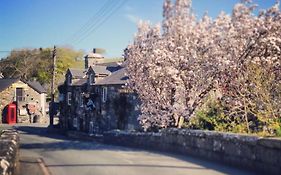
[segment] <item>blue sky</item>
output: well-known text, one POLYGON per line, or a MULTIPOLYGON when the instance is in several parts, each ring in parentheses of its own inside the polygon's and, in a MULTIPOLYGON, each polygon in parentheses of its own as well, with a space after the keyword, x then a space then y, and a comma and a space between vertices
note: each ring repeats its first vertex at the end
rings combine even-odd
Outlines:
MULTIPOLYGON (((153 23, 159 23, 162 19, 162 8, 164 0, 0 0, 0 54, 0 58, 8 54, 2 51, 8 51, 17 48, 26 48, 53 47, 53 45, 63 46, 68 44, 76 49, 81 49, 88 53, 93 47, 103 48, 107 51, 106 57, 120 57, 125 47, 133 41, 133 37, 137 29, 136 24, 139 19, 151 21, 153 23)), ((201 16, 206 10, 210 16, 215 17, 222 11, 229 13, 234 5, 239 0, 193 0, 193 7, 197 15, 201 16)), ((276 0, 253 0, 258 4, 260 8, 268 8, 274 4, 276 0)))

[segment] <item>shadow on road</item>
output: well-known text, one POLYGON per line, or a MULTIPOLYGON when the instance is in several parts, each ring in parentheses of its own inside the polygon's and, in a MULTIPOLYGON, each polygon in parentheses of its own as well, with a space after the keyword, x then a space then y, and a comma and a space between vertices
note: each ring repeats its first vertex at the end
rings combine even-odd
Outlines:
POLYGON ((54 142, 46 143, 24 143, 20 145, 21 148, 26 149, 43 149, 47 151, 66 150, 119 150, 124 151, 131 150, 132 149, 120 147, 107 145, 100 144, 96 142, 91 142, 89 145, 89 142, 73 140, 65 140, 63 141, 54 142))
POLYGON ((40 163, 38 159, 33 157, 20 157, 19 164, 20 162, 19 166, 20 165, 19 171, 21 175, 32 175, 30 174, 39 175, 45 175, 41 168, 40 163))
POLYGON ((60 133, 51 133, 48 131, 48 127, 47 125, 33 124, 24 124, 26 125, 21 124, 18 124, 13 126, 13 128, 17 129, 21 134, 32 135, 36 135, 41 137, 45 137, 53 139, 60 139, 67 140, 65 139, 71 140, 62 134, 60 133))
POLYGON ((66 150, 114 150, 127 151, 131 151, 132 149, 124 147, 114 146, 101 144, 97 142, 93 141, 83 141, 66 137, 65 135, 53 133, 48 132, 48 130, 47 126, 37 126, 39 125, 23 126, 18 125, 13 127, 18 130, 21 134, 33 136, 35 135, 42 138, 42 137, 46 138, 46 142, 24 143, 20 143, 20 148, 25 149, 43 149, 47 151, 66 150))

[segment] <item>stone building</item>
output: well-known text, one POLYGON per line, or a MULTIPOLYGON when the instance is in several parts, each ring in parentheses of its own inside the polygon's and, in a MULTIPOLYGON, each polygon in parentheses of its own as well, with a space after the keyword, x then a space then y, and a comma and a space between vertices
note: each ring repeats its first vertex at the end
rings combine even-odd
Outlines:
POLYGON ((0 79, 0 109, 1 121, 5 121, 6 109, 8 104, 13 103, 17 104, 17 122, 21 123, 25 123, 34 122, 36 115, 36 122, 43 122, 47 121, 46 116, 46 90, 38 82, 34 81, 30 81, 26 82, 19 79, 0 79))
POLYGON ((95 102, 97 111, 102 120, 100 125, 103 130, 110 130, 114 129, 127 130, 136 130, 140 128, 139 124, 137 119, 140 113, 139 106, 140 102, 137 97, 137 95, 126 87, 126 84, 128 79, 125 68, 123 68, 113 73, 109 76, 101 80, 96 82, 95 86, 97 94, 98 94, 95 102))
MULTIPOLYGON (((138 129, 138 125, 137 118, 139 114, 138 106, 139 102, 136 95, 125 88, 125 84, 127 79, 125 75, 125 69, 118 63, 102 63, 98 64, 94 63, 91 66, 87 65, 87 70, 77 70, 69 69, 66 74, 66 79, 64 84, 59 87, 60 97, 60 126, 65 129, 76 130, 92 134, 114 129, 138 129)), ((85 59, 85 65, 88 63, 85 59)))

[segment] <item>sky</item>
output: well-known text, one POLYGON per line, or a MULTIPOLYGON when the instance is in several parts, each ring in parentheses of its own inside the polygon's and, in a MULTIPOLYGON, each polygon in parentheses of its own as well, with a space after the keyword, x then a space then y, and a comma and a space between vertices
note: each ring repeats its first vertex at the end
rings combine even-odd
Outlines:
MULTIPOLYGON (((79 50, 89 52, 94 48, 102 48, 106 50, 105 57, 121 57, 123 52, 127 45, 133 42, 134 35, 137 30, 137 22, 140 20, 146 20, 154 24, 162 22, 162 9, 164 0, 0 0, 0 58, 7 56, 12 49, 29 48, 40 48, 53 47, 55 44, 59 47, 66 46, 79 50)), ((222 10, 230 14, 232 8, 240 0, 193 0, 192 6, 197 16, 201 17, 203 13, 208 12, 209 16, 215 18, 222 10)), ((259 6, 259 8, 266 9, 273 5, 277 1, 273 0, 254 0, 259 6)))

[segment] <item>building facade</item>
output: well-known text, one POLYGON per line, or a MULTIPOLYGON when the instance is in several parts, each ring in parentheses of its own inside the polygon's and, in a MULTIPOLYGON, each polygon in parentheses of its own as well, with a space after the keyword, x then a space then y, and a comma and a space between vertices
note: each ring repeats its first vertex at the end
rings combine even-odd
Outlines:
POLYGON ((90 134, 101 133, 105 131, 117 129, 126 130, 136 130, 140 128, 137 120, 139 113, 139 101, 136 94, 128 90, 125 85, 128 79, 128 78, 125 74, 125 68, 124 68, 118 64, 110 64, 106 65, 90 65, 86 71, 79 71, 84 72, 84 76, 80 76, 80 78, 73 81, 73 77, 79 77, 74 75, 79 73, 67 70, 65 83, 59 87, 60 99, 60 127, 67 130, 75 130, 88 133, 90 134))
POLYGON ((47 122, 46 109, 46 91, 39 83, 34 81, 30 81, 26 82, 19 79, 0 79, 0 108, 1 122, 5 122, 6 113, 6 109, 9 104, 12 103, 16 104, 17 108, 17 122, 22 123, 29 123, 38 122, 43 123, 47 122))

